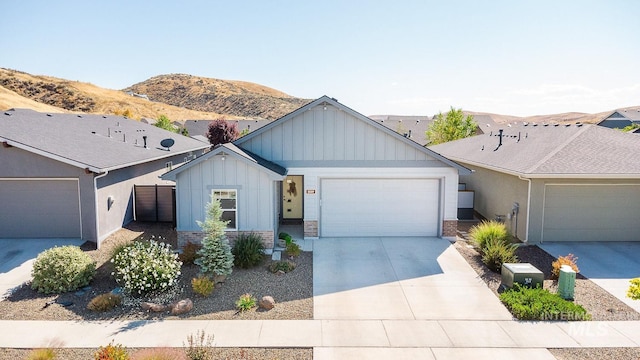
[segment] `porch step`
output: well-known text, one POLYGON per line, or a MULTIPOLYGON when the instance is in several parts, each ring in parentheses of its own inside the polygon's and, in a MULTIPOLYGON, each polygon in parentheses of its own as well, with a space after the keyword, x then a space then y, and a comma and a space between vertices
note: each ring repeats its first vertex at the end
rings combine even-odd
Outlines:
POLYGON ((272 260, 275 261, 280 261, 281 259, 281 251, 273 251, 272 256, 272 260))

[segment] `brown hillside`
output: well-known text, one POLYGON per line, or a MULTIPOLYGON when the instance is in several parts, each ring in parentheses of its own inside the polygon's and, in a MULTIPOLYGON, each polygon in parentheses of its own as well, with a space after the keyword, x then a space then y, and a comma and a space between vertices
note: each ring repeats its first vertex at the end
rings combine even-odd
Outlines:
POLYGON ((171 74, 153 77, 143 82, 134 85, 124 90, 140 94, 146 94, 151 100, 200 111, 209 111, 234 115, 245 118, 261 118, 271 120, 279 118, 306 104, 312 100, 292 97, 282 92, 257 84, 240 81, 231 81, 200 77, 183 74, 171 74))
POLYGON ((464 111, 466 113, 472 115, 489 115, 495 122, 500 123, 526 122, 537 123, 597 123, 611 113, 611 111, 593 114, 586 113, 572 112, 558 114, 538 115, 522 117, 479 112, 464 111))
POLYGON ((106 89, 87 83, 72 81, 46 76, 37 76, 18 71, 0 68, 0 110, 11 108, 28 108, 39 111, 54 112, 80 112, 104 114, 122 114, 126 112, 135 119, 146 118, 157 119, 162 113, 172 120, 180 121, 188 119, 215 119, 219 118, 236 119, 237 117, 228 114, 193 110, 182 108, 127 95, 124 91, 106 89))

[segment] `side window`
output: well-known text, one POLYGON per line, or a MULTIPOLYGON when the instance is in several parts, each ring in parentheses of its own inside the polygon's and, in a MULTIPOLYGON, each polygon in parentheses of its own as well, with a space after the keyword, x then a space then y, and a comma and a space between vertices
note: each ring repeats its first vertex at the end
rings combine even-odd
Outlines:
POLYGON ((228 221, 227 230, 237 230, 237 190, 213 190, 214 198, 220 201, 221 208, 222 212, 221 220, 228 221))

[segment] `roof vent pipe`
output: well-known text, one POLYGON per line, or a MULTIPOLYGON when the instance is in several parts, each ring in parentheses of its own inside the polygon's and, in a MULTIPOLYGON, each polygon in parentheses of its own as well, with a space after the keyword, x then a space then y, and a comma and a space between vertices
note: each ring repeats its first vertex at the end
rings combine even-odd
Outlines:
POLYGON ((502 145, 503 129, 499 129, 499 131, 498 135, 495 135, 499 137, 499 143, 495 150, 494 151, 498 150, 501 146, 502 145))
POLYGON ((147 148, 147 137, 146 135, 142 137, 143 139, 144 148, 147 148))
POLYGON ((111 138, 111 130, 112 129, 108 128, 108 137, 111 138))

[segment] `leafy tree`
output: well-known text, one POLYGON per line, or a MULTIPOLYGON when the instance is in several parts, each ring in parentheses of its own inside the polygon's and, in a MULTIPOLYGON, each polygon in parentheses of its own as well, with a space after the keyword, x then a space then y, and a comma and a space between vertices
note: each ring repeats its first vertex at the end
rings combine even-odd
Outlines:
POLYGON ((201 256, 193 262, 200 267, 202 274, 210 276, 223 275, 231 275, 234 262, 234 257, 229 243, 225 234, 225 230, 228 222, 221 220, 222 212, 219 201, 212 194, 211 198, 211 202, 207 204, 206 211, 206 218, 204 222, 197 222, 206 235, 202 242, 202 247, 197 253, 201 256))
POLYGON ((432 124, 431 123, 426 132, 426 136, 430 145, 434 145, 450 141, 469 137, 475 134, 477 128, 477 124, 473 119, 473 115, 468 115, 465 117, 461 109, 455 109, 451 107, 450 111, 445 115, 440 112, 436 117, 432 124))
POLYGON ((161 128, 175 133, 179 130, 172 124, 170 119, 165 115, 160 115, 157 120, 157 121, 154 125, 159 128, 161 128))
POLYGON ((640 124, 634 123, 632 124, 627 126, 621 129, 617 128, 615 128, 624 132, 631 132, 635 131, 635 130, 640 128, 640 124))
POLYGON ((223 119, 219 119, 211 122, 208 129, 207 136, 211 145, 213 146, 230 142, 236 140, 240 134, 237 128, 237 123, 230 123, 223 119))

